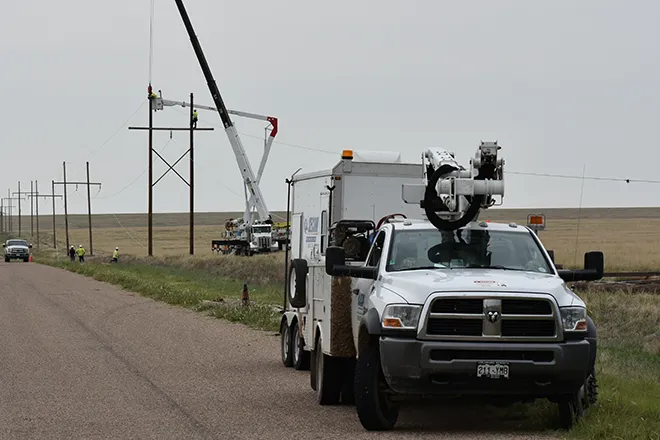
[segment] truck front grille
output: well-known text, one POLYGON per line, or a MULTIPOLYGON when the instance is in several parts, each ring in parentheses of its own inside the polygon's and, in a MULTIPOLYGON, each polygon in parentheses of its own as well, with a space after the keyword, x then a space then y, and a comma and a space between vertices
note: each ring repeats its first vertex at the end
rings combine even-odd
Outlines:
POLYGON ((556 340, 562 335, 558 335, 558 312, 551 298, 526 297, 516 294, 507 296, 494 294, 490 296, 482 295, 449 296, 439 295, 432 300, 428 315, 420 336, 430 339, 451 340, 509 340, 542 341, 556 340))
POLYGON ((259 248, 270 248, 271 246, 271 238, 269 237, 260 237, 259 236, 258 241, 259 248))

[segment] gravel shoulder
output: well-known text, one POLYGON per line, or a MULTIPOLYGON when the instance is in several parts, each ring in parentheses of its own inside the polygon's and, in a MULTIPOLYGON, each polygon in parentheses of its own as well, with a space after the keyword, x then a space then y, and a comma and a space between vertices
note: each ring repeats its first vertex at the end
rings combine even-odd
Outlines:
POLYGON ((309 386, 309 373, 284 368, 279 357, 279 337, 177 307, 167 305, 67 271, 37 264, 0 262, 0 437, 4 439, 45 438, 90 439, 183 439, 330 438, 361 438, 520 439, 552 438, 537 432, 516 431, 517 421, 486 418, 482 414, 435 406, 404 408, 396 430, 385 433, 370 433, 363 430, 352 407, 321 407, 316 404, 314 393, 309 386))

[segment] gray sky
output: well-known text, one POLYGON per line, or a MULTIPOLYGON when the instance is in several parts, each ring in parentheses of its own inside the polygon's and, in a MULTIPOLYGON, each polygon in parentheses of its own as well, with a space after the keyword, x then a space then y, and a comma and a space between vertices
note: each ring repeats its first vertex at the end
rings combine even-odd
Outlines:
MULTIPOLYGON (((418 161, 423 150, 432 145, 454 150, 466 166, 481 140, 499 140, 509 171, 580 175, 586 163, 586 175, 659 180, 657 164, 660 159, 660 3, 653 1, 439 1, 237 1, 185 0, 185 4, 228 109, 275 115, 281 120, 277 140, 335 154, 274 143, 261 186, 270 210, 286 208, 285 177, 300 167, 309 172, 333 166, 343 148, 400 151, 408 161, 418 161)), ((1 145, 3 162, 0 193, 29 189, 30 180, 38 180, 41 191, 50 191, 50 181, 62 179, 62 161, 66 160, 68 180, 85 179, 85 161, 89 159, 92 180, 104 183, 100 192, 93 188, 93 212, 147 212, 147 132, 128 131, 127 125, 147 125, 146 89, 149 77, 149 0, 114 0, 110 2, 32 0, 4 4, 0 40, 1 145), (143 104, 126 126, 121 125, 143 104)), ((156 0, 152 85, 170 99, 186 101, 192 91, 198 104, 214 105, 174 1, 156 0)), ((201 212, 242 209, 244 201, 238 166, 216 112, 200 111, 201 125, 216 124, 215 132, 198 132, 196 139, 196 209, 201 212)), ((504 207, 575 207, 579 204, 581 180, 507 175, 504 207)), ((583 206, 660 206, 660 184, 585 181, 583 206)), ((154 189, 154 211, 187 211, 189 190, 171 171, 154 189)), ((264 123, 234 117, 256 173, 261 152, 264 123)), ((187 109, 170 108, 155 115, 155 125, 187 125, 187 109)), ((176 133, 163 154, 172 163, 187 149, 187 132, 176 133)), ((86 212, 86 188, 69 188, 70 213, 86 212)), ((154 146, 158 151, 168 142, 169 132, 154 135, 154 146)), ((155 156, 154 180, 167 168, 155 156)), ((188 162, 183 159, 176 169, 187 178, 188 162)), ((47 200, 41 210, 51 209, 47 200)))

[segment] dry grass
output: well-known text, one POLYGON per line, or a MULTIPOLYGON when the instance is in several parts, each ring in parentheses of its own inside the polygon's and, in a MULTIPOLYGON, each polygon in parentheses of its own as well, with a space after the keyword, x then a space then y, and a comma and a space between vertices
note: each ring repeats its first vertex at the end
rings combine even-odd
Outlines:
MULTIPOLYGON (((657 245, 660 240, 660 208, 646 208, 624 209, 599 209, 585 209, 580 214, 579 235, 576 249, 576 238, 578 234, 578 213, 576 209, 518 210, 492 209, 483 213, 481 218, 496 221, 526 223, 526 215, 532 212, 546 214, 547 229, 539 234, 545 246, 555 251, 556 261, 568 267, 582 266, 584 252, 601 249, 605 254, 606 271, 649 270, 660 271, 660 249, 657 245)), ((121 224, 111 215, 92 216, 94 253, 108 256, 117 245, 123 255, 147 256, 147 235, 146 216, 142 214, 123 214, 117 216, 121 224)), ((159 256, 187 255, 189 250, 188 219, 187 214, 154 214, 153 241, 154 255, 159 256)), ((224 220, 229 217, 237 217, 241 213, 200 213, 196 215, 195 240, 195 254, 215 257, 210 250, 210 240, 219 237, 223 229, 224 220)), ((75 245, 82 244, 88 248, 89 240, 86 216, 70 217, 70 242, 75 245)), ((41 242, 52 247, 52 235, 45 225, 51 226, 52 219, 42 218, 41 242)), ((63 218, 58 218, 57 234, 59 245, 63 247, 65 240, 63 218)), ((23 228, 29 232, 29 217, 23 220, 23 228)), ((202 260, 199 264, 209 264, 202 260)), ((280 217, 286 214, 277 212, 280 217)))

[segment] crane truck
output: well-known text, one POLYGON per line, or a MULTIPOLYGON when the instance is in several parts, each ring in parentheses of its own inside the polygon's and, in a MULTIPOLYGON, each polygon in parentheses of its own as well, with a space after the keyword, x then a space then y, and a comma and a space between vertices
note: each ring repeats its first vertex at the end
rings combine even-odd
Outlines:
MULTIPOLYGON (((251 255, 259 251, 270 250, 272 243, 272 217, 265 202, 259 183, 272 142, 278 130, 277 118, 232 110, 227 109, 218 88, 182 0, 175 0, 179 12, 206 81, 215 106, 193 106, 202 109, 218 111, 231 146, 236 158, 243 180, 246 197, 246 209, 244 215, 243 222, 236 222, 236 228, 226 232, 226 238, 211 241, 212 249, 230 249, 232 253, 243 255, 251 255), (259 170, 259 175, 255 176, 239 135, 231 118, 231 114, 269 121, 273 128, 265 143, 265 148, 259 170), (256 209, 256 219, 252 219, 252 208, 256 209)), ((158 106, 179 105, 186 103, 160 99, 158 106)))
POLYGON ((547 399, 557 404, 560 424, 567 430, 597 400, 596 361, 596 329, 583 301, 565 284, 570 281, 600 279, 603 275, 603 252, 586 252, 583 270, 559 270, 537 235, 526 225, 479 220, 480 212, 496 205, 496 196, 504 197, 504 162, 497 142, 482 142, 467 168, 458 164, 453 153, 440 149, 430 149, 422 155, 422 163, 402 163, 399 156, 345 150, 340 161, 330 170, 298 176, 293 181, 291 247, 281 324, 281 360, 286 367, 310 371, 310 385, 320 405, 354 404, 361 424, 367 430, 389 430, 395 426, 401 406, 412 398, 472 397, 494 404, 547 399))

